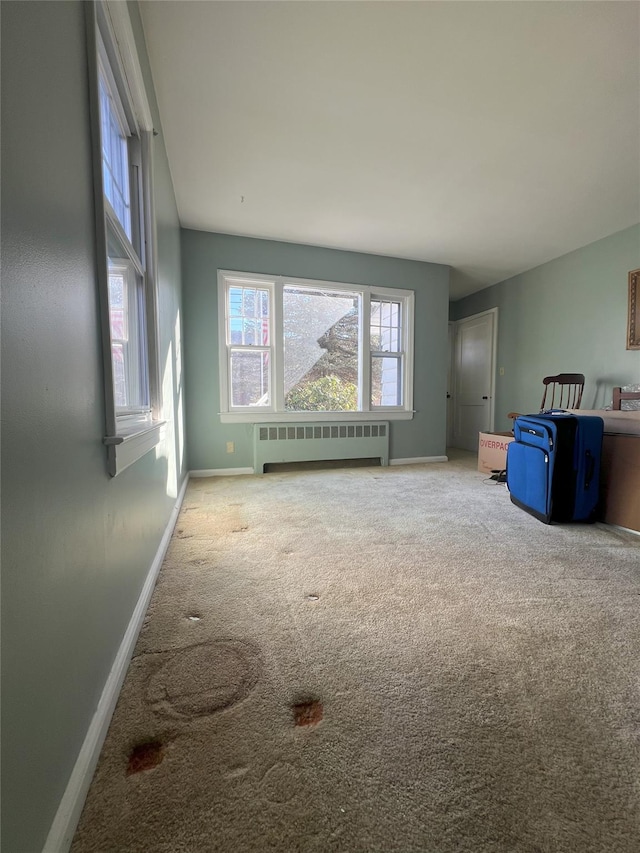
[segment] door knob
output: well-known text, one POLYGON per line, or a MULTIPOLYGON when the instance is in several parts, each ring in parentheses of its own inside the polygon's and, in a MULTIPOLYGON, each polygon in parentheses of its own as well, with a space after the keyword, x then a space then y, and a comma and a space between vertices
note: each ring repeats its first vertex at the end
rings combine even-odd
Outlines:
POLYGON ((483 396, 482 398, 483 400, 487 400, 489 399, 488 396, 483 396))

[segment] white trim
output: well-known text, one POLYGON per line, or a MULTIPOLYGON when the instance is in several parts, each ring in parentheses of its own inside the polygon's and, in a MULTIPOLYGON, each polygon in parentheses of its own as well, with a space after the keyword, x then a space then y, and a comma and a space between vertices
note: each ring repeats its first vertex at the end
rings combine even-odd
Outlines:
POLYGON ((371 291, 364 291, 361 295, 361 313, 358 334, 358 353, 368 353, 367 358, 358 358, 359 375, 358 380, 358 399, 359 411, 365 414, 370 412, 372 391, 371 380, 371 358, 370 335, 371 301, 371 291))
POLYGON ((122 71, 133 102, 133 106, 140 129, 146 131, 153 131, 153 122, 144 84, 143 76, 135 43, 135 39, 127 6, 122 0, 103 0, 105 10, 109 19, 118 50, 122 71))
POLYGON ((272 301, 272 307, 270 311, 270 340, 272 344, 272 351, 270 377, 271 411, 277 413, 285 411, 285 399, 284 382, 278 381, 278 377, 284 377, 285 359, 284 332, 284 286, 277 287, 275 282, 270 289, 272 301), (276 334, 277 330, 280 330, 280 335, 276 334))
POLYGON ((389 460, 389 465, 394 466, 414 464, 448 462, 449 460, 445 454, 444 456, 415 457, 413 458, 398 458, 389 460))
POLYGON ((246 467, 244 468, 233 468, 211 469, 205 469, 193 470, 188 473, 191 478, 205 478, 219 476, 232 476, 239 475, 254 474, 254 470, 253 467, 246 467))
POLYGON ((123 432, 114 436, 106 436, 102 442, 107 446, 108 468, 110 476, 116 476, 158 445, 165 437, 165 421, 157 421, 128 435, 123 432))
POLYGON ((453 428, 454 414, 455 392, 455 351, 456 325, 454 321, 448 321, 448 363, 447 380, 446 415, 447 419, 446 428, 446 435, 447 447, 453 447, 453 428))
POLYGON ((612 524, 605 522, 601 522, 597 525, 606 528, 611 528, 625 532, 636 536, 640 536, 640 530, 636 530, 631 528, 624 527, 620 525, 612 524))
POLYGON ((414 398, 414 382, 415 360, 414 344, 415 336, 415 322, 416 318, 415 307, 415 291, 410 291, 405 304, 408 306, 410 315, 408 318, 402 317, 403 335, 405 348, 405 357, 403 360, 403 377, 404 387, 403 408, 413 412, 414 398))
POLYGON ((249 412, 223 412, 219 413, 221 423, 264 423, 273 422, 284 423, 288 422, 302 423, 306 421, 313 422, 345 422, 391 421, 412 420, 415 412, 379 407, 374 410, 359 412, 327 412, 323 411, 313 412, 300 411, 286 412, 273 412, 269 410, 262 412, 254 408, 249 412))
MULTIPOLYGON (((222 476, 229 476, 254 474, 254 468, 224 468, 220 469, 206 469, 192 470, 188 473, 191 478, 204 478, 222 476)), ((448 456, 430 456, 428 457, 401 458, 389 460, 389 465, 392 466, 415 464, 448 462, 448 456)))
POLYGON ((154 588, 182 504, 189 479, 186 475, 132 615, 115 658, 96 710, 87 731, 86 735, 45 843, 42 853, 65 853, 70 847, 84 804, 119 695, 154 588))
POLYGON ((144 260, 146 277, 145 288, 147 335, 147 363, 149 386, 149 400, 154 420, 162 420, 164 402, 162 396, 162 388, 160 358, 157 273, 158 269, 156 208, 153 176, 154 172, 154 138, 152 132, 143 131, 141 135, 142 177, 142 197, 148 202, 143 205, 145 244, 144 260))

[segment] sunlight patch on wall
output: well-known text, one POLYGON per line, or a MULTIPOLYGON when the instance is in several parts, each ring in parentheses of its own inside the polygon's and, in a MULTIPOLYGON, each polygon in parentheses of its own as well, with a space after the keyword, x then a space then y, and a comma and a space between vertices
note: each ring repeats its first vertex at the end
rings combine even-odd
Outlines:
POLYGON ((166 494, 172 498, 177 498, 178 493, 177 474, 177 463, 175 452, 171 452, 167 449, 175 446, 175 428, 173 416, 174 387, 173 378, 173 345, 170 341, 165 363, 162 382, 163 416, 166 420, 165 442, 156 448, 156 458, 165 457, 167 461, 167 473, 166 494))
POLYGON ((183 402, 182 367, 181 321, 179 309, 176 318, 174 335, 176 355, 175 364, 175 379, 177 399, 176 398, 177 420, 177 434, 178 440, 177 457, 181 471, 184 464, 184 435, 183 402))

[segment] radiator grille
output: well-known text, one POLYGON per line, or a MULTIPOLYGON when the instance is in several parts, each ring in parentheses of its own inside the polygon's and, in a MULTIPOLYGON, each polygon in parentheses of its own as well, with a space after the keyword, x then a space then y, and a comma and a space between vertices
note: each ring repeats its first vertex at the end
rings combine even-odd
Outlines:
POLYGON ((387 424, 368 424, 366 425, 333 425, 311 426, 260 426, 258 440, 262 441, 275 440, 281 441, 307 439, 320 439, 385 437, 387 433, 387 424))
POLYGON ((256 424, 254 428, 254 471, 261 474, 265 464, 280 462, 319 461, 341 459, 380 458, 381 465, 388 465, 389 423, 349 424, 256 424))

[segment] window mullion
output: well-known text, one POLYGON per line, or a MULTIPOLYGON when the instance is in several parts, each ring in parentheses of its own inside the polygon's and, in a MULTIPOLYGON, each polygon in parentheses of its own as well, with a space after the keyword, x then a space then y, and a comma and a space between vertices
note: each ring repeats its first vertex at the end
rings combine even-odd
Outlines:
POLYGON ((402 335, 402 346, 403 358, 402 362, 403 380, 403 404, 405 409, 413 410, 414 342, 414 324, 415 320, 414 315, 415 310, 414 305, 414 294, 412 293, 402 301, 401 311, 402 335))
POLYGON ((272 350, 271 346, 265 345, 239 344, 229 344, 228 348, 230 352, 262 352, 271 354, 272 350))
POLYGON ((225 412, 231 409, 230 391, 231 387, 231 348, 229 338, 228 310, 229 292, 230 285, 219 270, 218 275, 218 326, 219 348, 219 377, 221 396, 221 411, 225 412))
POLYGON ((139 327, 137 281, 135 273, 128 264, 126 269, 127 291, 127 378, 128 400, 128 408, 139 405, 140 397, 139 372, 140 368, 139 359, 139 327))
POLYGON ((128 137, 129 167, 130 203, 129 211, 130 223, 132 236, 131 242, 144 267, 146 261, 144 249, 144 217, 143 204, 141 147, 139 138, 133 137, 128 137))
POLYGON ((370 411, 371 389, 370 331, 371 315, 371 295, 368 289, 365 289, 361 297, 361 312, 359 336, 359 348, 360 354, 358 395, 359 399, 359 410, 365 412, 370 411))
POLYGON ((274 284, 272 292, 272 303, 273 307, 270 320, 271 324, 270 333, 273 341, 271 373, 272 390, 275 412, 285 412, 284 373, 284 332, 283 301, 284 283, 282 278, 278 278, 274 284))
POLYGON ((140 249, 144 259, 145 344, 146 344, 148 400, 154 418, 160 418, 162 414, 162 402, 159 356, 159 339, 156 279, 157 267, 155 213, 155 200, 153 190, 153 136, 151 132, 143 131, 140 136, 140 157, 141 197, 139 202, 141 219, 141 244, 140 249))

